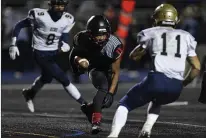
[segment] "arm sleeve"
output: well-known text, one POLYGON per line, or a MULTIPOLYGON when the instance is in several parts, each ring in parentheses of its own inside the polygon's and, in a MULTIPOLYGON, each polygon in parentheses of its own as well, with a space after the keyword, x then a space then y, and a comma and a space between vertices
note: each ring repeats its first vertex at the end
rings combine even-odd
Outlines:
POLYGON ((69 34, 67 33, 63 33, 61 36, 60 41, 63 41, 68 44, 69 42, 69 34))
POLYGON ((17 23, 14 28, 12 33, 12 37, 18 37, 19 34, 22 28, 29 27, 31 26, 30 20, 27 18, 26 18, 22 20, 17 23))
POLYGON ((196 52, 195 52, 197 44, 197 42, 196 42, 194 37, 190 35, 189 34, 189 38, 188 42, 189 40, 188 47, 188 56, 191 57, 196 56, 196 52))

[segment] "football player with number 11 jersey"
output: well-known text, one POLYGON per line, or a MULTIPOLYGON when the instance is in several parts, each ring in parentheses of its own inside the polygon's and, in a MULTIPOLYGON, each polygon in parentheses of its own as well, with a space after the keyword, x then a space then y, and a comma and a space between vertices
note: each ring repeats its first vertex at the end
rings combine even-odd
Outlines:
POLYGON ((173 6, 169 4, 162 4, 156 8, 153 15, 154 23, 154 27, 146 29, 137 34, 137 41, 138 45, 130 54, 130 58, 137 61, 144 55, 147 49, 152 58, 151 69, 146 78, 139 83, 132 87, 124 97, 120 101, 120 105, 117 110, 114 117, 112 127, 111 134, 107 137, 118 137, 119 133, 126 122, 128 113, 129 112, 148 103, 150 103, 148 107, 147 114, 147 118, 142 130, 139 135, 139 138, 150 138, 152 128, 158 118, 160 111, 162 105, 174 102, 178 99, 183 88, 189 84, 198 74, 200 69, 200 63, 198 59, 195 51, 197 43, 193 37, 187 32, 179 29, 175 29, 175 25, 179 23, 177 10, 173 6), (184 79, 185 66, 186 60, 188 60, 192 68, 188 76, 184 79))
POLYGON ((55 56, 60 52, 67 52, 70 50, 70 46, 68 44, 68 34, 74 25, 75 24, 73 16, 65 11, 66 5, 67 7, 68 1, 66 0, 49 0, 49 9, 45 9, 35 8, 29 11, 28 17, 24 19, 17 23, 13 31, 12 38, 11 46, 10 47, 9 52, 11 59, 15 60, 20 54, 16 43, 20 30, 25 27, 31 27, 33 31, 32 42, 34 57, 37 63, 41 69, 41 75, 38 77, 36 79, 31 87, 23 90, 23 94, 27 103, 28 108, 32 112, 34 112, 33 100, 37 92, 47 83, 51 83, 52 79, 54 78, 62 84, 67 93, 72 96, 75 100, 81 104, 85 102, 81 97, 80 93, 75 86, 71 83, 66 75, 60 67, 56 64, 55 60, 55 56))

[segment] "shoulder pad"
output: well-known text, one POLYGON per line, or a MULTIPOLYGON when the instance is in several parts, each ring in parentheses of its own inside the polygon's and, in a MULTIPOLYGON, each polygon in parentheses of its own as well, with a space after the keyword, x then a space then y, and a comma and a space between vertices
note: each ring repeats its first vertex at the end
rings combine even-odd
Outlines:
POLYGON ((190 33, 184 30, 180 29, 174 29, 181 32, 182 33, 190 36, 193 37, 190 33))
POLYGON ((74 23, 74 16, 69 13, 65 12, 64 17, 68 19, 69 19, 70 23, 74 23))
POLYGON ((85 31, 82 31, 78 32, 75 36, 74 35, 73 42, 75 46, 80 45, 80 41, 83 41, 85 40, 81 38, 83 38, 85 33, 87 32, 85 31), (80 39, 81 39, 82 40, 80 40, 80 39))
POLYGON ((158 27, 150 27, 152 28, 148 28, 141 31, 143 34, 147 34, 147 33, 155 31, 156 30, 160 28, 158 27))
POLYGON ((34 8, 33 10, 36 14, 37 16, 41 16, 45 15, 45 11, 47 10, 39 8, 34 8))

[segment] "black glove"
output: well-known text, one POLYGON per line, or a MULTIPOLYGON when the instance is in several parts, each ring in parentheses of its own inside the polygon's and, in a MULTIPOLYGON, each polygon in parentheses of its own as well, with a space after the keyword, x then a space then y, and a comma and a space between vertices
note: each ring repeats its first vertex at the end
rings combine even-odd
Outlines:
POLYGON ((104 99, 102 108, 108 108, 112 105, 113 101, 113 93, 109 92, 108 91, 104 99))

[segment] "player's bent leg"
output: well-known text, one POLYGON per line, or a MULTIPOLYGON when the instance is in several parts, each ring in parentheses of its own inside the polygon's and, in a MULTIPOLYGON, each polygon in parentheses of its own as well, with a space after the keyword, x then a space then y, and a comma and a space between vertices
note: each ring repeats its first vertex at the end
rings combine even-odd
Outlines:
POLYGON ((98 89, 96 94, 94 98, 93 99, 93 105, 92 122, 92 134, 96 134, 100 132, 101 130, 100 126, 102 117, 102 108, 104 99, 108 91, 108 82, 106 76, 103 71, 99 71, 95 69, 93 69, 89 72, 89 76, 92 81, 92 83, 96 89, 98 89))
POLYGON ((206 104, 206 70, 203 75, 202 86, 201 87, 201 91, 198 101, 201 103, 206 104))
POLYGON ((120 105, 116 113, 114 118, 110 135, 107 137, 118 137, 119 134, 122 128, 125 124, 127 119, 127 113, 131 111, 138 107, 140 107, 146 104, 152 100, 152 99, 148 93, 147 88, 145 87, 147 84, 147 79, 144 79, 141 83, 137 84, 131 88, 128 92, 120 101, 120 105))
POLYGON ((127 120, 128 112, 129 112, 127 108, 124 106, 120 105, 116 111, 115 115, 113 119, 112 125, 111 132, 108 137, 109 138, 113 138, 118 137, 120 132, 121 132, 121 130, 125 125, 127 120))
POLYGON ((143 106, 148 103, 152 100, 152 97, 148 91, 148 87, 144 87, 147 86, 147 81, 145 80, 143 81, 142 82, 137 84, 131 88, 128 92, 120 101, 120 105, 126 106, 129 111, 135 110, 133 109, 143 106))
POLYGON ((48 61, 50 62, 44 62, 47 64, 42 65, 46 71, 47 70, 50 74, 51 76, 61 83, 68 94, 79 103, 82 104, 86 102, 81 96, 81 95, 77 88, 71 83, 66 75, 60 67, 53 61, 48 61))

